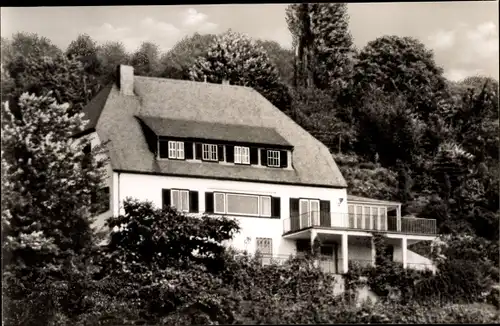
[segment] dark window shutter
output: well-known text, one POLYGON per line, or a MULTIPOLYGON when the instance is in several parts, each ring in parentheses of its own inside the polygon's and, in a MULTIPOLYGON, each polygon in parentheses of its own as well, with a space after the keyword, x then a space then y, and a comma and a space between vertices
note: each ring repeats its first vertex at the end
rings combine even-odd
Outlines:
POLYGON ((267 166, 267 150, 265 149, 261 149, 261 165, 263 166, 267 166))
POLYGON ((202 144, 200 143, 195 143, 195 153, 196 157, 195 158, 199 160, 203 159, 202 158, 202 144))
POLYGON ((288 167, 288 152, 286 150, 282 150, 281 152, 280 150, 280 167, 288 167))
POLYGON ((293 218, 293 216, 298 216, 299 214, 299 199, 297 198, 290 198, 290 214, 293 218))
POLYGON ((330 227, 331 225, 330 203, 330 202, 331 201, 320 201, 320 226, 325 226, 330 227))
POLYGON ((271 200, 271 216, 276 218, 280 218, 281 216, 280 198, 278 197, 272 197, 271 200))
POLYGON ((194 158, 193 154, 193 143, 191 142, 184 142, 185 158, 186 159, 192 159, 194 158))
POLYGON ((170 189, 162 189, 162 209, 166 207, 164 206, 170 206, 171 202, 170 189))
POLYGON ((218 161, 224 161, 224 145, 218 145, 218 150, 217 148, 218 156, 218 161))
POLYGON ((198 192, 196 191, 190 191, 189 194, 189 202, 190 206, 189 211, 193 213, 198 213, 199 211, 199 199, 198 192))
POLYGON ((159 143, 159 157, 162 158, 168 158, 168 141, 164 140, 160 140, 159 143))
POLYGON ((295 198, 290 198, 290 231, 296 231, 300 229, 299 210, 299 199, 295 198))
POLYGON ((212 192, 206 192, 205 195, 205 212, 208 213, 213 213, 214 211, 214 193, 212 192))
POLYGON ((254 147, 250 147, 250 164, 255 165, 259 164, 258 163, 258 148, 254 147))
POLYGON ((234 162, 234 146, 230 145, 226 145, 226 162, 234 162))

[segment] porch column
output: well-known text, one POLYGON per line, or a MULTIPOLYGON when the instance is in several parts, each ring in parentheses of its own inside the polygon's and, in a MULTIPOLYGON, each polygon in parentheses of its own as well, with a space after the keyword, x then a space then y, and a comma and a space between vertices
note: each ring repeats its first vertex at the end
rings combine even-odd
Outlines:
POLYGON ((408 238, 404 237, 402 239, 402 249, 401 247, 402 252, 402 256, 403 268, 407 268, 407 239, 408 238))
POLYGON ((376 264, 376 251, 375 242, 373 237, 371 237, 371 252, 372 266, 375 266, 376 264))
POLYGON ((317 236, 317 231, 315 229, 311 229, 311 235, 310 239, 311 243, 311 253, 314 253, 314 241, 317 236))
POLYGON ((348 270, 348 237, 347 233, 343 233, 342 236, 342 259, 343 269, 343 273, 346 273, 348 270))
POLYGON ((398 205, 397 208, 396 213, 397 211, 397 231, 400 232, 401 232, 401 205, 398 205))

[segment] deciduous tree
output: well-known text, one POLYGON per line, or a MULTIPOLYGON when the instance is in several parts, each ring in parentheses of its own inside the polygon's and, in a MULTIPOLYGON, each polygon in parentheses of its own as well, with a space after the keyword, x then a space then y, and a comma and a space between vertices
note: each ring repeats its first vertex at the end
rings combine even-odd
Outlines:
POLYGON ((263 48, 256 45, 254 41, 247 36, 230 30, 218 36, 216 40, 210 47, 206 55, 197 59, 195 63, 191 68, 190 75, 193 80, 202 81, 206 78, 207 82, 220 83, 225 79, 232 84, 252 87, 260 93, 275 105, 282 110, 288 109, 290 104, 290 97, 287 87, 280 81, 278 73, 275 66, 271 63, 267 54, 263 48))
POLYGON ((160 64, 159 66, 160 52, 159 47, 157 44, 150 42, 143 42, 139 48, 132 54, 131 59, 131 64, 134 68, 135 74, 143 76, 150 76, 157 77, 160 73, 160 64))
POLYGON ((58 301, 54 294, 60 281, 64 281, 65 263, 84 253, 92 246, 94 238, 91 228, 93 207, 98 203, 92 202, 92 196, 98 193, 102 185, 105 161, 98 159, 92 154, 84 155, 83 150, 87 140, 72 139, 71 135, 85 126, 81 114, 70 116, 70 106, 66 104, 58 104, 49 94, 38 97, 24 93, 19 99, 19 111, 16 116, 7 106, 3 104, 2 147, 2 244, 4 270, 4 295, 9 299, 9 313, 15 324, 47 323, 54 306, 58 301), (25 314, 30 315, 29 323, 18 319, 25 314), (85 158, 87 164, 82 164, 85 158))

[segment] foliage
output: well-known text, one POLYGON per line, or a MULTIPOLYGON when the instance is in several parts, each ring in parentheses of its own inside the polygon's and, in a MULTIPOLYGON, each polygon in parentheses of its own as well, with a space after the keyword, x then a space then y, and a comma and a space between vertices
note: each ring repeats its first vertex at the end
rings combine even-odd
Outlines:
POLYGON ((39 321, 50 319, 51 306, 59 304, 57 300, 60 282, 64 279, 65 271, 73 256, 84 257, 93 242, 94 236, 91 228, 93 207, 98 203, 92 202, 92 196, 100 190, 105 161, 95 158, 92 154, 85 156, 83 150, 86 140, 75 140, 70 137, 74 132, 82 129, 85 125, 81 114, 70 116, 69 104, 59 104, 49 95, 38 97, 24 93, 19 99, 20 116, 15 116, 7 106, 3 104, 2 147, 2 247, 4 261, 4 294, 9 300, 9 310, 13 313, 10 317, 19 322, 23 319, 23 315, 39 314, 39 321), (83 159, 88 164, 82 165, 83 159))
POLYGON ((329 88, 335 85, 343 85, 346 81, 352 67, 351 58, 353 51, 353 41, 348 29, 347 3, 323 3, 319 4, 290 4, 286 10, 286 18, 293 40, 294 47, 297 49, 295 86, 317 87, 321 89, 329 88))
POLYGON ((81 112, 85 104, 89 102, 99 89, 97 82, 94 77, 85 73, 84 68, 80 62, 68 59, 64 56, 36 58, 25 58, 19 56, 14 62, 10 62, 6 68, 14 82, 14 87, 10 94, 6 94, 11 98, 10 104, 16 112, 17 100, 22 93, 26 92, 35 94, 38 96, 43 96, 51 92, 58 103, 69 103, 69 115, 81 112))
POLYGON ((85 34, 79 34, 77 39, 71 42, 68 47, 66 51, 66 56, 71 59, 76 59, 82 63, 84 67, 86 72, 93 75, 100 75, 102 72, 99 70, 101 69, 100 62, 97 56, 97 44, 89 35, 85 34))
POLYGON ((352 150, 357 138, 357 131, 352 118, 352 111, 347 107, 340 106, 337 100, 330 92, 314 88, 297 88, 292 93, 292 104, 291 109, 287 114, 305 129, 333 151, 339 152, 352 150))
POLYGON ((18 32, 18 33, 13 34, 11 40, 2 39, 2 63, 5 64, 12 61, 18 56, 26 58, 27 57, 40 58, 45 56, 56 57, 62 55, 62 51, 56 46, 46 37, 40 36, 35 33, 18 32))
POLYGON ((333 154, 334 158, 342 174, 347 181, 349 194, 383 200, 395 200, 397 197, 397 174, 391 170, 370 162, 362 162, 358 156, 354 155, 340 154, 333 154))
POLYGON ((127 64, 129 61, 129 55, 125 49, 123 43, 119 42, 106 42, 105 44, 98 47, 96 52, 102 71, 101 84, 107 84, 115 80, 116 76, 116 70, 117 66, 121 64, 127 64))
POLYGON ((354 67, 353 83, 359 90, 360 94, 379 88, 389 94, 398 94, 405 97, 407 101, 415 106, 415 113, 426 119, 431 112, 436 110, 437 103, 446 95, 446 85, 442 68, 436 65, 431 51, 426 49, 420 41, 410 37, 382 36, 369 43, 358 53, 354 67))
POLYGON ((161 77, 176 79, 190 80, 190 76, 189 72, 198 57, 206 56, 211 45, 215 40, 216 36, 212 34, 202 34, 196 33, 191 36, 186 36, 174 45, 168 52, 163 55, 160 60, 163 72, 161 73, 161 77))
POLYGON ((282 47, 279 43, 275 41, 263 40, 256 40, 256 45, 262 47, 266 52, 269 58, 273 65, 276 66, 278 73, 280 77, 281 81, 287 85, 293 85, 294 63, 294 54, 292 50, 282 47))
POLYGON ((192 80, 202 81, 206 78, 207 82, 220 83, 224 80, 228 80, 231 84, 252 87, 264 96, 272 103, 282 110, 288 110, 290 103, 290 97, 287 87, 281 83, 276 67, 272 64, 263 48, 256 45, 256 43, 246 35, 237 33, 230 30, 218 36, 210 46, 206 55, 198 58, 193 66, 191 67, 190 74, 192 80))
POLYGON ((131 58, 130 63, 134 68, 134 72, 136 75, 143 76, 157 77, 160 73, 160 54, 159 47, 157 44, 150 42, 143 42, 139 48, 132 54, 131 58))

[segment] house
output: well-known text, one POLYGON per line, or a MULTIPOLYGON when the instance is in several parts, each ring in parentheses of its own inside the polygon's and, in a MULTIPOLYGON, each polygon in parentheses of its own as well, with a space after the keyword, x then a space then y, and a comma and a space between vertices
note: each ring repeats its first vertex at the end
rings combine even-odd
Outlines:
POLYGON ((184 212, 192 214, 227 215, 240 221, 241 231, 229 244, 235 248, 283 258, 311 249, 311 244, 316 237, 321 241, 321 254, 330 257, 327 268, 334 273, 347 272, 349 259, 372 264, 375 251, 371 240, 373 229, 385 233, 391 243, 393 258, 410 267, 418 267, 430 263, 427 259, 408 250, 406 246, 419 241, 432 241, 436 235, 436 221, 401 217, 400 203, 350 196, 346 192, 347 185, 329 150, 252 88, 230 85, 135 76, 132 67, 122 65, 118 69, 117 83, 104 88, 85 108, 86 118, 90 121, 88 127, 80 136, 86 135, 94 146, 102 142, 106 144, 110 161, 106 192, 109 196, 108 209, 97 217, 101 226, 106 217, 123 213, 122 202, 127 197, 151 201, 158 206, 171 205, 184 212))

